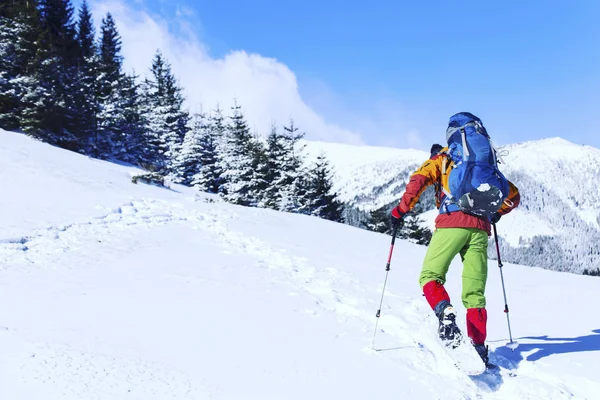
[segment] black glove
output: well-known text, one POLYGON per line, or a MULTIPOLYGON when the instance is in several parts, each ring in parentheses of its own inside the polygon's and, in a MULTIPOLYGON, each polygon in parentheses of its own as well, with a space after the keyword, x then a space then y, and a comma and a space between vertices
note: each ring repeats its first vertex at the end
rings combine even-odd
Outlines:
POLYGON ((405 214, 401 211, 399 206, 397 206, 392 210, 391 215, 391 219, 390 219, 392 227, 393 227, 400 223, 400 222, 403 218, 405 214))
POLYGON ((503 216, 499 213, 497 212, 490 218, 490 222, 493 224, 496 224, 500 219, 503 216))

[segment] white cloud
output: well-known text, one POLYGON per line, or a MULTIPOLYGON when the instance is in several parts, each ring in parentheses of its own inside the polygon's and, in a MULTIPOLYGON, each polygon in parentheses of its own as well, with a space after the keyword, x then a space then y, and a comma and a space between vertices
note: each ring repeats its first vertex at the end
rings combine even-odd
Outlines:
POLYGON ((182 18, 177 21, 177 35, 168 22, 141 9, 135 9, 116 0, 92 2, 94 17, 99 20, 109 11, 113 15, 122 38, 126 69, 145 77, 156 49, 160 49, 170 62, 174 72, 184 89, 191 111, 197 111, 201 105, 204 109, 213 109, 218 103, 222 109, 227 110, 236 98, 242 107, 251 126, 261 133, 267 133, 273 120, 280 126, 293 118, 302 131, 307 133, 307 139, 363 144, 361 135, 330 123, 305 103, 299 94, 296 76, 288 67, 275 59, 235 50, 219 60, 210 57, 204 44, 198 40, 189 22, 182 18))

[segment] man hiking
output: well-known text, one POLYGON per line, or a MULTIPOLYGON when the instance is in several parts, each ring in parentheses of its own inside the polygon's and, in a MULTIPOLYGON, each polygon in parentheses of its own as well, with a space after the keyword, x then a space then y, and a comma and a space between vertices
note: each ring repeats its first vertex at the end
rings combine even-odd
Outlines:
POLYGON ((424 190, 430 185, 434 185, 436 202, 439 213, 435 221, 435 231, 430 242, 423 264, 419 282, 427 301, 439 319, 439 337, 453 348, 463 337, 455 322, 456 314, 444 285, 450 263, 458 253, 463 261, 462 286, 462 301, 467 311, 466 318, 467 334, 485 364, 489 366, 488 349, 485 345, 487 318, 485 292, 487 276, 487 254, 488 238, 491 234, 491 225, 519 205, 520 197, 518 189, 497 170, 497 154, 480 119, 469 113, 460 113, 451 117, 447 132, 448 147, 436 144, 431 147, 431 157, 412 175, 400 202, 392 211, 392 223, 396 224, 415 206, 424 190))

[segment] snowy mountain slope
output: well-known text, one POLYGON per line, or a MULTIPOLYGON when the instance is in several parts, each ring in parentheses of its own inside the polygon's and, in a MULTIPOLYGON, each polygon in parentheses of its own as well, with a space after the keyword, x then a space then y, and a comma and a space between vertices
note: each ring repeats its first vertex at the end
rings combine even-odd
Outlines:
POLYGON ((596 228, 600 227, 600 185, 598 185, 598 177, 600 173, 600 150, 590 146, 577 145, 561 138, 552 138, 536 141, 531 141, 518 144, 505 146, 501 150, 507 154, 505 170, 507 174, 516 173, 523 173, 541 185, 556 198, 564 202, 583 220, 596 228))
MULTIPOLYGON (((505 347, 507 331, 498 271, 491 262, 488 287, 489 339, 493 361, 503 367, 497 376, 469 378, 456 369, 435 340, 436 323, 416 283, 425 248, 397 241, 374 351, 371 347, 390 237, 310 217, 233 206, 177 186, 171 190, 129 183, 133 169, 95 161, 10 133, 0 132, 0 182, 4 194, 0 199, 3 222, 0 233, 0 399, 330 399, 399 398, 422 399, 595 399, 600 387, 594 368, 600 351, 600 326, 583 305, 594 304, 600 279, 507 264, 504 268, 514 336, 522 345, 513 353, 505 347)), ((447 285, 458 309, 464 311, 458 300, 460 265, 454 262, 447 285)))
MULTIPOLYGON (((600 186, 597 181, 600 171, 600 150, 589 146, 577 145, 559 137, 504 146, 498 150, 504 155, 505 162, 500 169, 518 186, 522 195, 522 206, 504 218, 499 226, 503 249, 508 260, 528 265, 534 264, 547 268, 581 273, 585 269, 595 270, 600 267, 600 186)), ((338 178, 335 189, 339 191, 343 200, 352 208, 365 211, 395 203, 401 196, 411 173, 427 158, 427 154, 410 150, 370 148, 363 161, 351 164, 344 160, 344 152, 351 158, 360 159, 361 147, 329 145, 323 148, 326 155, 330 157, 338 178), (378 151, 381 155, 378 162, 378 151)), ((434 211, 423 215, 424 223, 433 228, 434 211)), ((432 199, 425 198, 425 209, 434 207, 432 199)), ((350 222, 356 225, 359 218, 353 218, 350 222)))
POLYGON ((370 146, 360 146, 322 142, 305 142, 308 158, 315 158, 320 154, 324 154, 330 162, 334 173, 334 188, 339 194, 340 199, 346 203, 356 206, 359 210, 369 210, 381 207, 396 200, 403 191, 409 176, 429 155, 425 152, 412 149, 399 149, 370 146))

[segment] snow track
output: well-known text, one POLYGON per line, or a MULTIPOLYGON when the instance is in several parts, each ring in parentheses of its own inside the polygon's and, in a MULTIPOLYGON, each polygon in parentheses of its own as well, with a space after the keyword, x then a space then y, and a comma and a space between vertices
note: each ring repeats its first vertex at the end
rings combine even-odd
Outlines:
MULTIPOLYGON (((513 330, 521 346, 513 353, 504 346, 507 340, 500 281, 493 261, 490 265, 488 292, 490 359, 502 368, 496 373, 470 378, 456 368, 435 337, 437 323, 418 287, 418 276, 425 248, 397 241, 374 348, 370 348, 384 276, 389 237, 314 218, 233 206, 184 188, 164 189, 129 183, 130 169, 90 160, 15 136, 8 136, 21 155, 32 153, 24 177, 9 159, 0 159, 0 170, 11 172, 0 179, 7 194, 19 192, 22 199, 17 206, 10 195, 0 198, 0 213, 8 228, 0 230, 0 399, 111 399, 362 399, 366 398, 461 399, 596 399, 600 386, 594 369, 600 349, 600 328, 585 307, 594 303, 600 287, 599 279, 506 264, 505 269, 513 330), (33 160, 44 160, 52 167, 36 168, 33 160), (44 212, 44 198, 51 199, 51 210, 44 212), (49 187, 45 173, 54 177, 49 187)), ((454 300, 460 296, 460 263, 451 266, 447 287, 454 300)), ((455 300, 460 322, 464 326, 462 305, 455 300)))
MULTIPOLYGON (((151 244, 136 241, 133 237, 142 237, 150 230, 174 226, 200 233, 225 253, 251 258, 252 262, 239 268, 254 267, 254 278, 267 287, 286 288, 288 295, 309 298, 312 306, 295 310, 313 318, 334 316, 344 329, 336 333, 337 338, 349 335, 348 330, 361 331, 363 353, 393 361, 403 373, 418 376, 423 385, 432 380, 443 380, 449 398, 496 398, 495 393, 517 388, 524 379, 529 382, 526 387, 545 387, 544 396, 555 399, 572 398, 572 394, 562 385, 551 385, 535 372, 536 378, 513 377, 511 361, 492 356, 492 360, 505 367, 499 372, 471 378, 452 367, 453 362, 440 347, 434 335, 436 323, 422 299, 409 297, 389 290, 380 323, 377 341, 376 351, 370 348, 371 329, 374 323, 378 285, 366 285, 335 264, 328 266, 317 258, 313 259, 289 254, 290 243, 279 247, 246 232, 232 229, 230 224, 243 218, 243 212, 257 213, 261 211, 218 205, 201 204, 195 208, 161 200, 137 199, 124 204, 103 216, 39 230, 24 237, 0 241, 0 252, 5 270, 66 269, 86 269, 96 264, 88 256, 86 249, 103 246, 107 241, 113 255, 125 254, 135 248, 141 252, 151 244)), ((125 396, 142 399, 163 398, 206 398, 211 396, 211 391, 195 385, 186 374, 160 364, 99 343, 87 343, 82 348, 59 342, 19 342, 9 328, 4 335, 9 337, 9 348, 13 348, 13 363, 20 365, 17 381, 37 383, 33 387, 52 387, 57 394, 89 399, 125 396)), ((201 276, 189 271, 169 274, 169 279, 204 280, 201 276)), ((514 395, 537 398, 537 389, 530 392, 519 389, 514 395)))

